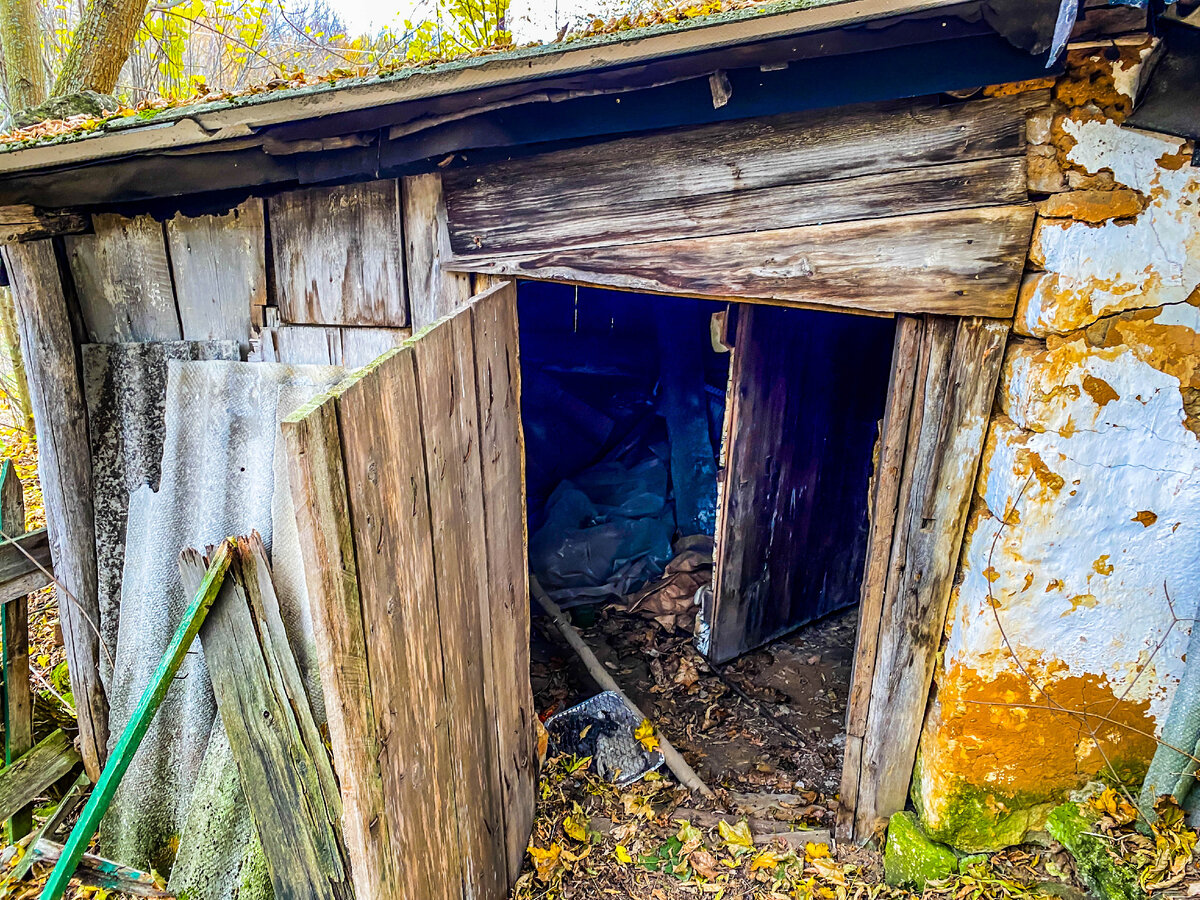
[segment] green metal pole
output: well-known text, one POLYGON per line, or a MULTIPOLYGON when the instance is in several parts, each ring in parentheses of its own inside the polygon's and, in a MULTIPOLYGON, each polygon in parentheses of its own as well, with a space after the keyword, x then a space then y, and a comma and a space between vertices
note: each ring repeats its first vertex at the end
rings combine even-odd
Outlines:
POLYGON ((179 668, 219 592, 225 575, 233 558, 234 538, 228 538, 219 546, 196 593, 110 757, 40 896, 40 900, 61 900, 72 876, 87 848, 159 706, 165 697, 179 668))

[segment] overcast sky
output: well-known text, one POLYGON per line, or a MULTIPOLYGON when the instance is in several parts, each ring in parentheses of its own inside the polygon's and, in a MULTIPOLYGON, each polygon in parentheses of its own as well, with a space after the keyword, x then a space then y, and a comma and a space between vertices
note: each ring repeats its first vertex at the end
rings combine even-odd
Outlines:
MULTIPOLYGON (((589 0, 512 0, 509 15, 510 27, 517 43, 552 39, 559 28, 575 14, 589 8, 589 0)), ((389 24, 401 25, 405 19, 416 21, 429 15, 432 9, 432 0, 330 0, 330 5, 341 15, 351 33, 369 32, 389 24)))

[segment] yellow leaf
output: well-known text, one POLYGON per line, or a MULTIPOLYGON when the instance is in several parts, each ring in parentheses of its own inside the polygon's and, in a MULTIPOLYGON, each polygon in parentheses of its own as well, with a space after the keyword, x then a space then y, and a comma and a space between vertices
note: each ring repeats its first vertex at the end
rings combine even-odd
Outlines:
POLYGON ((550 883, 557 871, 561 867, 560 860, 562 849, 559 844, 553 842, 549 849, 542 849, 530 844, 528 851, 533 860, 535 869, 538 879, 545 883, 550 883))
POLYGON ((805 848, 806 859, 811 860, 830 857, 830 850, 828 844, 808 842, 805 848))
POLYGON ((769 851, 764 851, 756 856, 751 863, 750 869, 752 871, 760 869, 773 869, 777 867, 779 861, 775 854, 769 851))
POLYGON ((619 863, 626 865, 632 863, 632 858, 625 846, 618 844, 615 847, 614 854, 619 863))
POLYGON ((37 657, 37 663, 39 667, 44 669, 48 667, 50 662, 50 658, 47 654, 42 654, 37 657))
POLYGON ((648 719, 643 719, 635 731, 634 736, 640 743, 647 752, 652 752, 658 749, 659 745, 658 739, 654 736, 654 727, 648 719))
POLYGON ((748 822, 744 819, 735 826, 731 826, 728 822, 721 820, 718 824, 718 831, 726 846, 738 853, 753 849, 754 845, 748 822))
POLYGON ((680 827, 676 835, 677 839, 684 844, 694 840, 698 844, 702 839, 702 835, 699 829, 687 820, 680 819, 676 820, 680 827))
POLYGON ((590 843, 590 836, 588 830, 588 820, 585 814, 579 813, 574 813, 565 819, 563 827, 567 835, 573 839, 582 843, 590 843))

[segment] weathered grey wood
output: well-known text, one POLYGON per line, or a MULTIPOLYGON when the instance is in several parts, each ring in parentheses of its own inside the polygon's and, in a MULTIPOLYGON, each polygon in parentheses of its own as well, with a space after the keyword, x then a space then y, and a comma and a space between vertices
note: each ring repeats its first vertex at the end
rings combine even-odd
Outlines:
MULTIPOLYGON (((29 673, 28 597, 23 595, 0 605, 0 636, 2 640, 4 743, 4 764, 9 766, 33 747, 32 717, 33 701, 29 673)), ((10 540, 25 534, 25 509, 22 486, 10 459, 5 459, 0 467, 0 531, 10 540)), ((7 838, 10 843, 25 835, 32 827, 32 805, 19 809, 7 823, 7 838)))
POLYGON ((412 344, 417 376, 418 400, 428 482, 438 606, 447 702, 451 712, 450 725, 459 842, 462 848, 463 882, 466 896, 501 897, 507 892, 507 856, 496 752, 496 730, 487 699, 487 682, 492 678, 491 642, 482 638, 491 631, 482 474, 477 458, 480 451, 472 313, 468 308, 437 324, 412 344))
POLYGON ((23 349, 31 370, 38 375, 30 381, 31 398, 40 446, 39 471, 55 573, 59 583, 59 610, 80 730, 79 737, 84 763, 90 778, 97 779, 103 764, 108 733, 108 705, 99 677, 98 601, 86 411, 76 361, 75 349, 55 253, 48 240, 8 246, 4 254, 13 284, 23 349))
POLYGON ((900 490, 900 505, 883 603, 870 697, 863 732, 854 834, 859 840, 870 836, 879 820, 905 807, 922 722, 985 433, 1010 323, 980 318, 953 319, 925 317, 900 490))
POLYGON ((899 508, 901 475, 907 443, 916 369, 919 357, 922 321, 919 317, 899 316, 897 320, 887 403, 882 423, 872 488, 867 556, 859 606, 859 618, 848 707, 842 785, 837 825, 840 839, 851 840, 861 772, 862 744, 878 645, 884 594, 899 508))
POLYGON ((265 261, 265 224, 262 199, 252 197, 225 214, 188 217, 181 213, 166 222, 166 231, 182 333, 186 340, 234 339, 247 349, 252 327, 251 308, 265 306, 267 297, 265 261))
POLYGON ((739 234, 597 248, 562 249, 538 254, 499 256, 487 259, 456 257, 447 264, 452 269, 556 280, 633 290, 722 299, 731 298, 847 308, 879 312, 929 312, 1007 317, 1012 315, 1032 225, 1032 206, 1002 206, 739 234))
POLYGON ((418 330, 465 305, 471 295, 471 281, 469 276, 443 270, 442 261, 451 255, 441 175, 437 172, 401 178, 401 198, 410 317, 414 329, 418 330))
POLYGON ((399 860, 401 884, 395 896, 456 900, 462 897, 461 856, 463 851, 456 826, 455 781, 449 723, 453 713, 447 702, 437 605, 429 499, 419 417, 413 414, 417 391, 412 349, 402 347, 355 375, 339 390, 337 405, 365 631, 369 638, 367 658, 378 737, 383 749, 380 764, 392 843, 387 849, 399 860))
POLYGON ((353 538, 348 517, 347 487, 334 397, 325 397, 297 411, 281 424, 289 459, 289 479, 297 521, 335 767, 341 788, 343 829, 357 900, 386 900, 395 895, 401 880, 397 870, 398 854, 394 852, 380 766, 382 751, 376 720, 353 538))
POLYGON ((510 161, 449 171, 443 174, 451 244, 456 255, 556 246, 579 241, 621 242, 642 236, 713 234, 889 214, 899 202, 913 204, 937 203, 921 195, 945 192, 945 203, 972 206, 971 198, 994 190, 999 195, 983 203, 1012 202, 1024 178, 1011 164, 949 170, 939 176, 920 172, 921 168, 1023 155, 1025 100, 1006 98, 939 107, 924 101, 821 110, 691 128, 592 144, 510 161), (914 179, 906 197, 901 183, 914 179), (857 187, 843 180, 865 178, 857 187))
POLYGON ((270 360, 294 364, 342 365, 348 368, 358 368, 368 364, 386 352, 403 344, 411 335, 411 328, 345 327, 323 326, 282 325, 264 330, 264 337, 270 335, 270 344, 264 344, 264 357, 270 355, 270 360))
MULTIPOLYGON (((0 597, 9 600, 29 576, 40 588, 51 581, 45 572, 53 572, 50 540, 46 528, 41 528, 24 534, 17 530, 18 535, 14 540, 0 542, 0 597)), ((4 534, 13 535, 4 527, 4 534)))
POLYGON ((22 242, 53 236, 80 232, 86 230, 91 224, 90 218, 87 214, 66 210, 48 210, 26 204, 0 206, 0 243, 22 242))
POLYGON ((173 290, 163 225, 149 215, 129 217, 106 213, 93 215, 94 233, 65 237, 69 263, 84 321, 94 343, 179 340, 182 332, 173 290))
MULTIPOLYGON (((588 210, 550 208, 543 213, 520 218, 497 210, 471 221, 470 244, 459 247, 459 254, 469 256, 550 250, 566 247, 595 247, 757 231, 765 227, 776 229, 1025 202, 1027 198, 1025 157, 1021 156, 933 165, 847 178, 831 170, 826 180, 704 195, 687 195, 652 201, 626 200, 620 187, 614 186, 612 203, 588 210)), ((662 176, 680 184, 686 177, 665 171, 662 176)))
POLYGON ((535 727, 536 713, 529 676, 530 626, 525 499, 525 454, 521 415, 521 392, 516 284, 507 282, 475 298, 472 307, 483 495, 486 538, 489 627, 484 639, 490 641, 491 671, 487 681, 493 692, 492 714, 496 724, 500 783, 507 849, 509 884, 519 877, 533 823, 538 775, 535 727))
MULTIPOLYGON (((173 895, 158 887, 155 876, 90 853, 84 853, 72 877, 83 885, 91 886, 132 896, 173 900, 173 895)), ((64 846, 44 838, 34 843, 27 854, 32 863, 56 864, 62 855, 64 846)))
POLYGON ((67 774, 81 760, 66 733, 60 728, 44 739, 22 757, 0 770, 0 819, 8 819, 28 805, 53 783, 67 774))
POLYGON ((277 302, 283 322, 291 324, 406 326, 408 322, 397 180, 392 179, 341 186, 304 189, 276 195, 268 203, 277 302))
MULTIPOLYGON (((354 897, 339 835, 340 800, 326 752, 310 710, 299 672, 286 637, 260 538, 255 534, 237 541, 235 564, 201 629, 200 636, 219 711, 228 736, 250 813, 260 838, 277 898, 350 898, 354 897)), ((180 565, 185 591, 196 592, 205 577, 206 566, 198 551, 188 550, 181 555, 180 565)))

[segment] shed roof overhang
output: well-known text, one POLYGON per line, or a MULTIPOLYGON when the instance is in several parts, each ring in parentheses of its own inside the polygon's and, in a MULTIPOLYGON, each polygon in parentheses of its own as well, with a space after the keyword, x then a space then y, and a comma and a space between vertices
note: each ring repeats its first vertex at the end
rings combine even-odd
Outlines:
MULTIPOLYGON (((786 1, 710 17, 681 26, 650 28, 571 43, 526 48, 378 77, 277 92, 168 110, 148 122, 131 118, 87 136, 0 153, 0 204, 31 203, 43 207, 99 207, 205 194, 209 198, 254 187, 349 180, 424 170, 455 152, 507 148, 871 100, 882 100, 1033 77, 1046 72, 1045 47, 1009 34, 982 0, 845 0, 817 5, 801 0, 786 1), (710 77, 719 71, 734 91, 723 103, 710 86, 710 77)), ((1060 0, 1042 0, 1024 8, 1022 24, 1027 32, 1032 9, 1040 10, 1041 31, 1052 30, 1060 0)))

